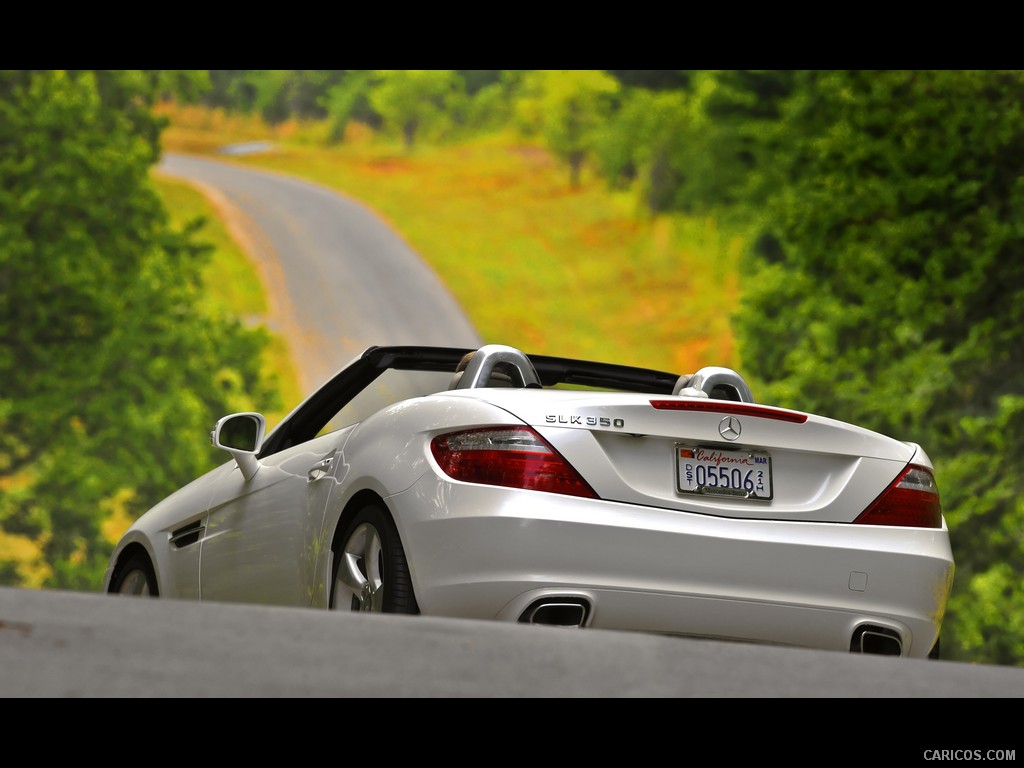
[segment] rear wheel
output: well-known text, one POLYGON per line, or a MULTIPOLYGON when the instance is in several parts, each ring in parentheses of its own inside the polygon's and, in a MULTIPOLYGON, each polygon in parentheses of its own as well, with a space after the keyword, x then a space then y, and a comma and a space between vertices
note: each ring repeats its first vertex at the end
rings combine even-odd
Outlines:
POLYGON ((363 508, 346 527, 335 550, 331 609, 370 612, 417 614, 419 610, 413 591, 407 560, 394 523, 387 512, 380 505, 372 504, 363 508))
POLYGON ((118 568, 117 573, 109 591, 121 595, 149 597, 157 597, 159 593, 154 571, 149 558, 141 554, 134 554, 118 568))

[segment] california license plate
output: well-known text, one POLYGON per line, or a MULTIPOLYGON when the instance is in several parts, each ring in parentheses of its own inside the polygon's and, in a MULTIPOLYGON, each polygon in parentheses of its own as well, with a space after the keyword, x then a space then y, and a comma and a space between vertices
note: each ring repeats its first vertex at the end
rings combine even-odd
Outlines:
POLYGON ((680 492, 685 493, 768 500, 773 499, 773 494, 770 453, 764 452, 733 451, 687 446, 677 446, 677 487, 680 492))

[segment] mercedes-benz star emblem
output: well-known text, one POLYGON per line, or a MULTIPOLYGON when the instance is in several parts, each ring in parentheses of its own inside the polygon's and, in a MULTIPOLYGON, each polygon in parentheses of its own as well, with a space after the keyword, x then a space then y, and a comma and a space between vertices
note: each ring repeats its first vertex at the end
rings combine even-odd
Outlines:
POLYGON ((723 418, 719 425, 719 433, 724 439, 732 441, 737 440, 741 433, 741 425, 739 420, 734 416, 728 416, 723 418))

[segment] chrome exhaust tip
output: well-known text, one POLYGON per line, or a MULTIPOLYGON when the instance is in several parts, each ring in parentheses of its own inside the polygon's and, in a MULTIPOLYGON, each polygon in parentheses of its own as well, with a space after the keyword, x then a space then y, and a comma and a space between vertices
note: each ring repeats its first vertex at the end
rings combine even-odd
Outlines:
POLYGON ((535 601, 519 617, 518 622, 538 625, 576 628, 584 627, 590 612, 589 602, 581 598, 570 598, 548 597, 535 601))
POLYGON ((856 629, 852 636, 850 651, 856 653, 893 656, 903 656, 903 646, 902 639, 896 631, 888 628, 871 625, 864 625, 856 629))

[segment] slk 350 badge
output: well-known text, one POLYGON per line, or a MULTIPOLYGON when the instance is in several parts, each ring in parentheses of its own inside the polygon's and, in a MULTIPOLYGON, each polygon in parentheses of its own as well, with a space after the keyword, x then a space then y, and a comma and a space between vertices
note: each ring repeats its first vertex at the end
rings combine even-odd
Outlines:
POLYGON ((603 427, 624 428, 624 420, 617 418, 571 415, 546 415, 545 418, 546 423, 553 424, 560 424, 575 425, 593 427, 603 427))

